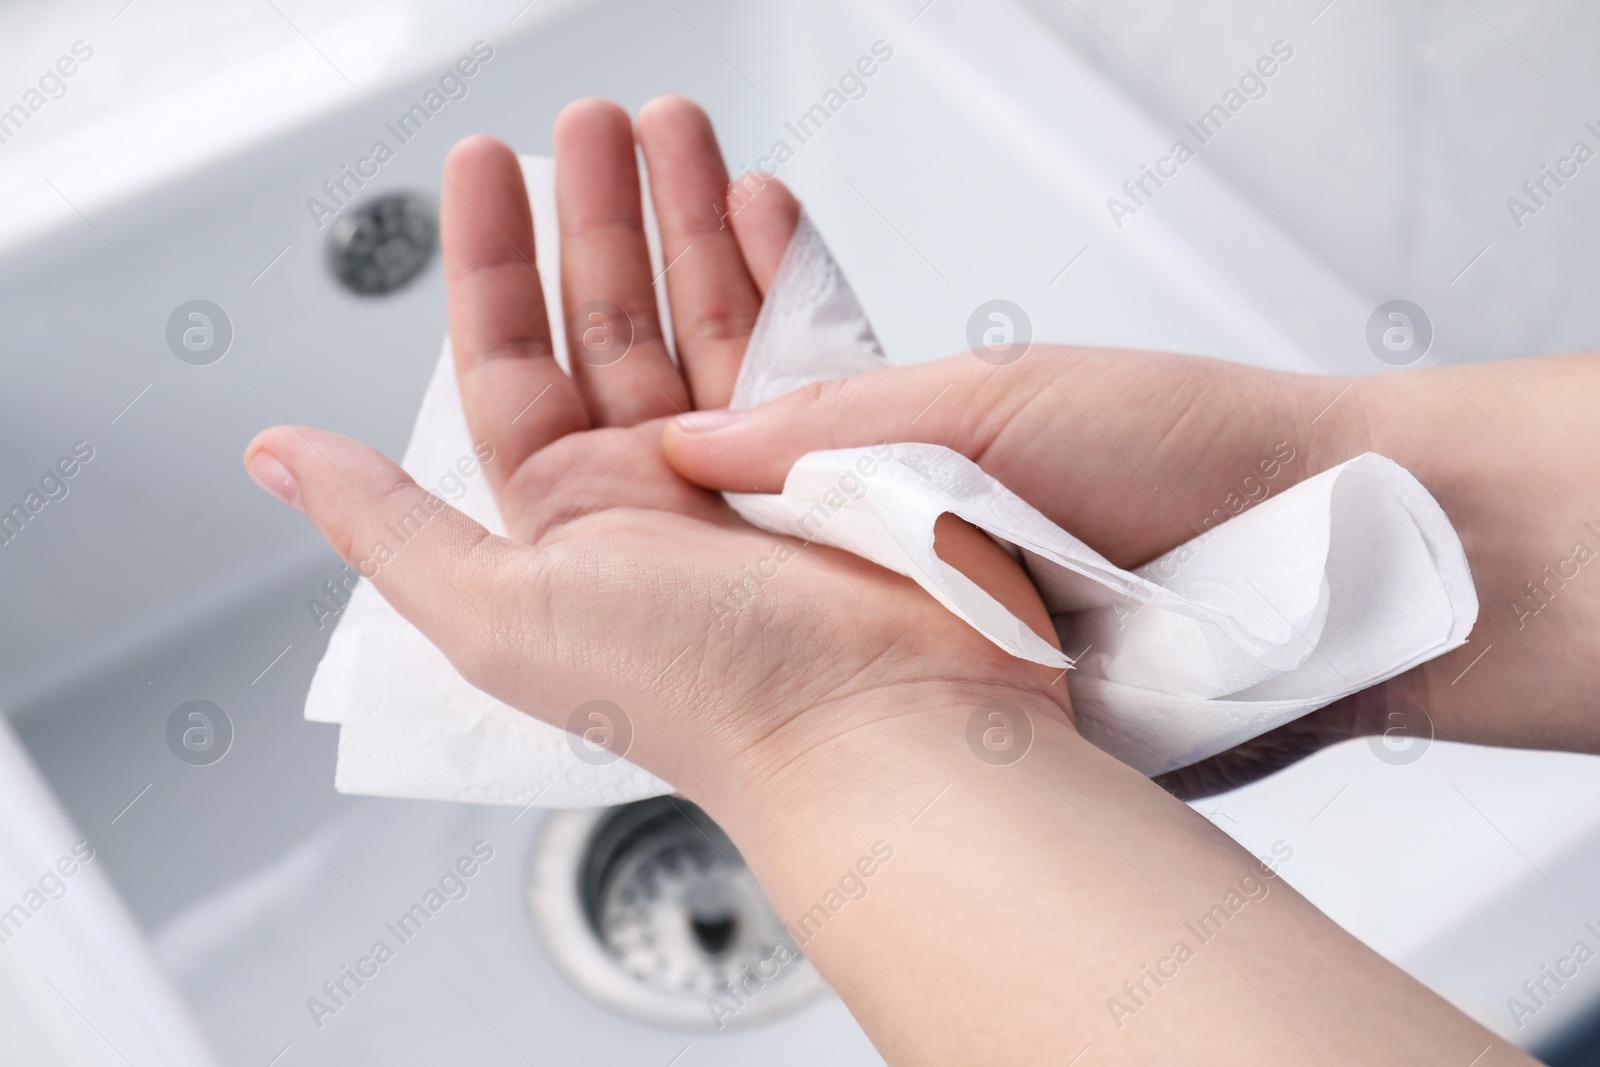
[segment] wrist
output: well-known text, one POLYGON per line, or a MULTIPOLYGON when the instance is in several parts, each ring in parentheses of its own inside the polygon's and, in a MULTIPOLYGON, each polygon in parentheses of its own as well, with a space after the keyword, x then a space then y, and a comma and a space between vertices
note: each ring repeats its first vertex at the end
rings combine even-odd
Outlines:
POLYGON ((902 811, 908 820, 942 788, 957 780, 1003 771, 1025 774, 1044 761, 1038 753, 1065 744, 1083 745, 1068 715, 1064 680, 1055 685, 943 681, 908 683, 875 689, 809 710, 766 737, 741 749, 696 798, 744 849, 747 840, 769 840, 774 828, 852 822, 858 814, 902 811))
POLYGON ((1361 380, 1349 399, 1366 435, 1367 447, 1403 465, 1426 487, 1452 522, 1468 560, 1481 609, 1466 645, 1391 681, 1369 699, 1365 727, 1381 726, 1396 708, 1406 715, 1423 708, 1436 737, 1465 742, 1592 750, 1599 732, 1586 718, 1593 695, 1589 664, 1600 645, 1600 587, 1585 579, 1586 562, 1600 553, 1600 512, 1587 488, 1594 483, 1592 399, 1600 385, 1600 361, 1588 355, 1405 370, 1361 380))
POLYGON ((1300 472, 1302 477, 1311 477, 1368 451, 1384 453, 1373 428, 1380 425, 1378 410, 1387 406, 1387 392, 1393 384, 1393 374, 1359 377, 1302 377, 1297 404, 1300 424, 1304 427, 1305 463, 1300 472))

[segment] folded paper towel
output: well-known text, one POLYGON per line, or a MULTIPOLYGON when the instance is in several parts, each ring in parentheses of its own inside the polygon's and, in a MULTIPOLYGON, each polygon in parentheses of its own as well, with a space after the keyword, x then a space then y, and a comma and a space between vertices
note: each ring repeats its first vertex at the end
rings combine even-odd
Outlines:
MULTIPOLYGON (((925 443, 811 453, 795 464, 780 495, 727 494, 730 505, 755 526, 842 548, 914 579, 942 604, 1013 655, 1066 668, 1078 726, 1090 740, 1149 775, 1193 763, 1460 646, 1476 620, 1477 600, 1460 542, 1438 504, 1408 472, 1381 456, 1366 454, 1300 483, 1132 573, 1116 567, 955 452, 925 443), (933 552, 934 524, 943 513, 954 513, 1011 546, 1026 563, 1076 661, 1070 660, 933 552)), ((349 600, 308 694, 306 718, 341 724, 336 785, 342 792, 551 807, 613 804, 667 792, 669 785, 624 760, 601 762, 563 731, 501 704, 470 686, 426 639, 363 582, 349 600)), ((803 217, 761 311, 735 390, 733 407, 750 408, 813 381, 846 377, 886 365, 866 317, 816 230, 803 217)), ((447 344, 429 385, 402 465, 490 530, 504 531, 485 479, 461 477, 473 454, 447 344)), ((540 235, 540 267, 547 284, 559 277, 548 160, 523 160, 540 235)), ((546 284, 551 309, 561 307, 555 285, 546 284)))

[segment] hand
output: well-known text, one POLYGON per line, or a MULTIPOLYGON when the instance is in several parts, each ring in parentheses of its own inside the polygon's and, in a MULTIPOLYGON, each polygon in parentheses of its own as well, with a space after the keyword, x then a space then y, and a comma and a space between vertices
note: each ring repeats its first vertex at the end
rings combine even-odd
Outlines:
MULTIPOLYGON (((620 306, 632 321, 634 344, 624 359, 601 367, 575 358, 570 377, 553 359, 527 198, 515 156, 500 142, 474 137, 455 147, 443 176, 442 231, 452 343, 468 426, 495 457, 485 468, 511 536, 499 539, 424 492, 391 462, 361 444, 323 431, 283 426, 260 434, 246 452, 249 471, 270 492, 301 507, 346 560, 356 564, 408 520, 421 529, 370 577, 380 592, 482 690, 560 726, 581 703, 601 697, 622 706, 635 723, 631 757, 711 808, 786 759, 791 746, 821 746, 903 706, 893 694, 924 690, 1035 693, 1065 717, 1065 686, 1048 686, 1054 673, 1006 656, 908 580, 841 553, 764 533, 739 520, 716 494, 687 483, 664 463, 659 444, 664 419, 694 405, 726 405, 760 301, 798 219, 798 205, 781 185, 769 183, 723 226, 728 182, 708 119, 689 101, 663 97, 642 110, 638 125, 660 225, 679 364, 674 364, 661 333, 642 223, 633 125, 620 107, 582 100, 561 113, 554 136, 569 352, 583 352, 572 309, 600 298, 620 306)), ((1011 603, 1049 627, 1042 605, 1010 558, 970 528, 950 528, 940 549, 1009 583, 1011 603)))
POLYGON ((1600 365, 1591 357, 1403 372, 1365 379, 1333 379, 1274 372, 1211 360, 1153 353, 1035 346, 1020 363, 995 368, 969 355, 812 386, 714 429, 695 429, 692 416, 668 425, 663 444, 672 466, 702 486, 778 490, 792 461, 807 451, 883 441, 928 441, 959 450, 1059 524, 1123 567, 1142 564, 1261 500, 1363 451, 1379 451, 1412 470, 1436 496, 1462 535, 1483 607, 1469 645, 1382 685, 1303 717, 1244 745, 1159 779, 1184 797, 1230 789, 1343 738, 1385 731, 1399 713, 1416 729, 1415 707, 1425 709, 1439 737, 1496 744, 1600 750, 1600 730, 1587 712, 1592 681, 1576 664, 1593 661, 1600 625, 1600 577, 1585 583, 1575 562, 1547 589, 1536 629, 1523 611, 1540 606, 1523 585, 1574 556, 1574 539, 1600 554, 1600 534, 1585 529, 1582 490, 1600 474, 1589 407, 1600 383, 1600 365), (723 456, 738 455, 737 475, 723 456))
MULTIPOLYGON (((379 453, 337 434, 289 426, 262 432, 245 453, 250 475, 277 498, 303 509, 349 563, 381 558, 373 584, 481 689, 559 725, 580 702, 609 698, 634 718, 633 758, 702 803, 733 837, 782 915, 827 923, 803 945, 892 1064, 924 1063, 923 1048, 950 1062, 1066 1062, 1091 1041, 1106 1062, 1147 1062, 1179 1052, 1197 1062, 1282 1062, 1303 1052, 1301 1026, 1343 1060, 1398 1063, 1483 1048, 1484 1033, 1338 929, 1285 886, 1252 896, 1251 913, 1206 955, 1205 972, 1132 1024, 1108 1017, 1104 1001, 1151 951, 1150 930, 1174 930, 1237 885, 1260 887, 1259 864, 1192 811, 1075 735, 1055 673, 1007 656, 908 580, 841 553, 766 534, 741 523, 714 494, 680 479, 665 463, 659 443, 678 410, 725 404, 750 325, 796 217, 792 198, 772 184, 720 229, 725 179, 706 118, 686 101, 663 99, 643 109, 638 124, 666 246, 679 365, 669 360, 653 313, 628 118, 612 105, 584 101, 563 112, 555 134, 566 302, 609 299, 633 317, 634 348, 622 362, 563 373, 552 358, 525 194, 513 155, 482 137, 460 144, 447 163, 442 222, 453 346, 469 427, 495 455, 487 468, 511 537, 495 537, 421 489, 379 453), (1027 758, 1003 767, 975 758, 963 738, 974 707, 992 698, 1016 701, 1035 725, 1027 758), (832 903, 867 849, 893 859, 847 907, 832 903), (1018 994, 1017 976, 1049 975, 1049 996, 1018 994), (1249 976, 1274 991, 1270 1004, 1249 999, 1249 976), (373 553, 398 527, 408 534, 389 554, 373 553), (770 561, 752 588, 745 566, 770 561)), ((1040 629, 1049 623, 1024 574, 985 536, 955 523, 940 531, 939 551, 1040 629)), ((767 456, 760 470, 774 489, 788 463, 767 456)))

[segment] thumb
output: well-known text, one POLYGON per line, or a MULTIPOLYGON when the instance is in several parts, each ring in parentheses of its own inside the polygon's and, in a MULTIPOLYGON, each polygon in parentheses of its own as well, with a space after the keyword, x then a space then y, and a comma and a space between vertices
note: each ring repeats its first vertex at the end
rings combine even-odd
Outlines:
POLYGON ((686 479, 710 489, 738 492, 779 493, 792 464, 807 452, 891 442, 939 443, 971 458, 980 455, 1008 420, 1037 390, 1026 388, 1021 373, 988 365, 967 355, 921 364, 886 368, 850 379, 812 383, 751 411, 708 410, 687 413, 665 423, 662 444, 668 463, 686 479))
POLYGON ((280 426, 261 432, 247 447, 243 463, 252 479, 277 500, 304 512, 339 555, 446 655, 462 674, 481 688, 502 693, 535 691, 544 681, 536 666, 520 656, 495 656, 516 628, 498 591, 515 587, 532 578, 532 550, 498 537, 415 483, 402 469, 370 447, 341 435, 306 427, 280 426))

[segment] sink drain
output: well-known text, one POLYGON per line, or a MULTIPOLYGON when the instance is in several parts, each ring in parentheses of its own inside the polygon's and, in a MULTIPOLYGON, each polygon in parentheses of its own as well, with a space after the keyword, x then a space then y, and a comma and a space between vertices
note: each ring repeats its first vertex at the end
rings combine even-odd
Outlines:
POLYGON ((335 277, 349 290, 363 296, 386 295, 402 288, 416 278, 429 263, 437 246, 437 222, 430 203, 420 195, 402 192, 383 195, 351 209, 336 222, 328 240, 328 260, 335 277))
POLYGON ((694 804, 671 798, 658 798, 614 808, 555 812, 548 818, 531 856, 528 877, 528 901, 534 924, 550 958, 592 999, 640 1021, 683 1029, 714 1030, 752 1025, 796 1010, 826 988, 818 974, 801 955, 726 835, 694 804))

